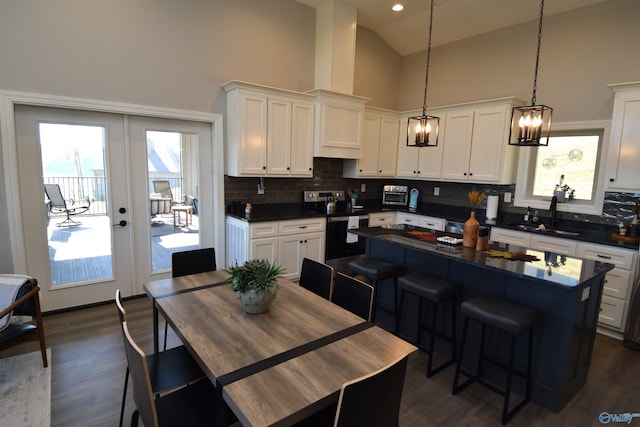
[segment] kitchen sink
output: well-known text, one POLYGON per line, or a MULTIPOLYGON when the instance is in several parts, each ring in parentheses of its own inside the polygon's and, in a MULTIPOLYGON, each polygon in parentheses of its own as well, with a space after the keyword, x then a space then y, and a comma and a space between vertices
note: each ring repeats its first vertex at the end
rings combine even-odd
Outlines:
POLYGON ((536 231, 541 232, 560 235, 571 236, 579 236, 581 232, 568 230, 558 229, 550 229, 546 228, 542 229, 537 228, 540 226, 521 224, 516 224, 515 226, 520 229, 525 231, 532 232, 536 231))

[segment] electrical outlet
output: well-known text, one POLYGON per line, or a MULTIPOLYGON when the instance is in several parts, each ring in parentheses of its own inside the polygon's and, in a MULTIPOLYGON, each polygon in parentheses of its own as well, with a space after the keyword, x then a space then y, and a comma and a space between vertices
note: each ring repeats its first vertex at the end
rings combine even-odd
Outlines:
POLYGON ((511 203, 512 199, 512 193, 510 192, 505 192, 504 195, 504 202, 507 203, 511 203))
POLYGON ((257 194, 259 195, 263 195, 264 193, 264 187, 262 185, 258 184, 257 189, 257 194))
POLYGON ((434 196, 439 196, 440 192, 440 188, 438 187, 434 187, 434 196))
POLYGON ((362 183, 360 186, 360 190, 362 193, 366 192, 366 184, 362 183))

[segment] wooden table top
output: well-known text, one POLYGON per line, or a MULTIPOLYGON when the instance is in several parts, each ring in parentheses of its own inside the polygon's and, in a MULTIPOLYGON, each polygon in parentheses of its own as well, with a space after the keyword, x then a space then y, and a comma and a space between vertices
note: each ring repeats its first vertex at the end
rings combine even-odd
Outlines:
POLYGON ((291 417, 301 417, 337 400, 339 389, 344 382, 374 371, 395 359, 400 354, 409 354, 417 349, 413 346, 288 280, 279 279, 279 292, 269 311, 258 315, 246 314, 241 303, 230 286, 219 286, 200 289, 161 298, 156 301, 161 312, 214 384, 223 386, 223 396, 245 425, 268 425, 277 422, 289 423, 291 417), (265 382, 271 384, 261 391, 266 395, 246 394, 247 390, 260 389, 265 382), (267 411, 264 405, 265 399, 269 402, 267 411))
POLYGON ((375 371, 387 365, 398 358, 416 351, 416 347, 378 327, 372 327, 332 343, 227 385, 223 389, 223 397, 244 426, 288 426, 303 419, 338 399, 340 390, 344 383, 375 371))
POLYGON ((189 275, 173 278, 161 279, 143 284, 143 288, 146 294, 153 299, 165 297, 206 287, 214 286, 222 283, 231 275, 224 270, 213 271, 189 275))

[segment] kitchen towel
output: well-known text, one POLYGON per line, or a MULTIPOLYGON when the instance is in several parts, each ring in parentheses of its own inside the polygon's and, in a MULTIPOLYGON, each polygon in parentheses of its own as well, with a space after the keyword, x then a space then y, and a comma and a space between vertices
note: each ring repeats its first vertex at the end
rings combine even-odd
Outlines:
POLYGON ((495 220, 497 219, 497 215, 499 202, 499 196, 488 196, 487 201, 487 205, 486 216, 487 220, 495 220))
POLYGON ((347 228, 346 243, 357 243, 358 241, 358 236, 355 234, 348 231, 349 230, 354 229, 358 229, 359 227, 359 216, 350 216, 348 219, 347 228))

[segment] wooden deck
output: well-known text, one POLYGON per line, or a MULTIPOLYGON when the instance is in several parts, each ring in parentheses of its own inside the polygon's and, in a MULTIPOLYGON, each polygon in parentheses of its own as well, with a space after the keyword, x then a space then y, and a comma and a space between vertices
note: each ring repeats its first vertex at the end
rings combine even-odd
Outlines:
MULTIPOLYGON (((109 217, 102 215, 98 216, 79 216, 75 218, 82 224, 72 227, 58 227, 57 224, 65 218, 52 217, 48 226, 48 241, 50 265, 53 286, 71 283, 97 281, 112 277, 111 246, 111 232, 112 228, 109 217)), ((193 215, 193 223, 187 227, 174 227, 172 215, 157 216, 150 225, 153 271, 166 270, 171 269, 171 256, 173 252, 198 248, 199 244, 198 216, 193 215)))

